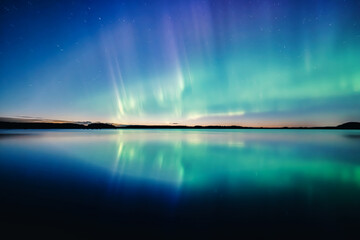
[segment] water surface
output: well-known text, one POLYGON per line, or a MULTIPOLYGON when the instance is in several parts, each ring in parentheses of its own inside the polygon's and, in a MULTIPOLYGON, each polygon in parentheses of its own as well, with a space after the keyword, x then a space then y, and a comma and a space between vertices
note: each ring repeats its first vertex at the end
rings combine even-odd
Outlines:
POLYGON ((0 134, 0 162, 1 220, 3 228, 35 234, 57 234, 56 236, 84 237, 120 234, 156 234, 185 235, 197 233, 204 235, 217 234, 225 235, 264 234, 313 234, 335 236, 351 236, 360 224, 360 131, 353 130, 155 130, 3 130, 0 134))

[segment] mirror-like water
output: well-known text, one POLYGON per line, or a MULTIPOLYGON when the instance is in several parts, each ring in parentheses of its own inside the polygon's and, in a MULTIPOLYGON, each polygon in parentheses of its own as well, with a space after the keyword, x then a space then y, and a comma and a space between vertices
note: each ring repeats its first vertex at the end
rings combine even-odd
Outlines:
POLYGON ((343 235, 360 225, 360 131, 324 130, 91 130, 43 130, 31 131, 17 130, 0 132, 0 154, 1 222, 9 229, 22 229, 39 232, 57 232, 66 235, 94 232, 98 233, 133 232, 136 228, 146 232, 176 233, 203 232, 242 234, 245 230, 256 233, 258 229, 279 232, 301 229, 306 232, 316 232, 320 234, 343 235))

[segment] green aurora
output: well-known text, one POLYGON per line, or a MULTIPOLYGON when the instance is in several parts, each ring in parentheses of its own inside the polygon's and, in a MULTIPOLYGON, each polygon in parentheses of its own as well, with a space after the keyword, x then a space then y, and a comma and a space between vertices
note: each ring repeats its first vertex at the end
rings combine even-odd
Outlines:
POLYGON ((335 125, 348 121, 360 121, 360 32, 359 1, 324 1, 320 0, 288 1, 222 1, 155 1, 150 4, 144 4, 134 1, 99 3, 101 2, 55 5, 36 2, 31 5, 11 3, 3 7, 1 24, 0 51, 0 90, 0 114, 4 117, 28 116, 72 121, 79 120, 100 121, 127 124, 237 124, 247 126, 304 126, 335 125), (50 6, 53 11, 46 11, 50 6))

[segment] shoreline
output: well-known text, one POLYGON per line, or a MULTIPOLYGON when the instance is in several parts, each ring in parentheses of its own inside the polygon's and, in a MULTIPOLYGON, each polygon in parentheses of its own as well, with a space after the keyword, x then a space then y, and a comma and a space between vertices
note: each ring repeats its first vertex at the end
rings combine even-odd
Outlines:
POLYGON ((250 129, 289 130, 360 130, 360 123, 356 122, 351 122, 343 124, 336 126, 312 127, 254 127, 232 126, 220 126, 216 125, 204 126, 195 125, 197 126, 176 125, 178 126, 166 125, 136 125, 116 126, 111 124, 103 123, 92 123, 88 125, 85 125, 73 123, 33 123, 11 122, 0 122, 0 129, 4 130, 17 129, 30 129, 65 129, 69 130, 74 129, 92 130, 97 129, 158 129, 250 129))

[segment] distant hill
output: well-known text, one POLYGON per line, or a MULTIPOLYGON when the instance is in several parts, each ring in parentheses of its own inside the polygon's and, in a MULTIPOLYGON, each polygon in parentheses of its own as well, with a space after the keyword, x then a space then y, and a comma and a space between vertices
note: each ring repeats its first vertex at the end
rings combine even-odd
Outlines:
POLYGON ((360 129, 360 122, 348 122, 337 126, 336 128, 341 129, 360 129))

